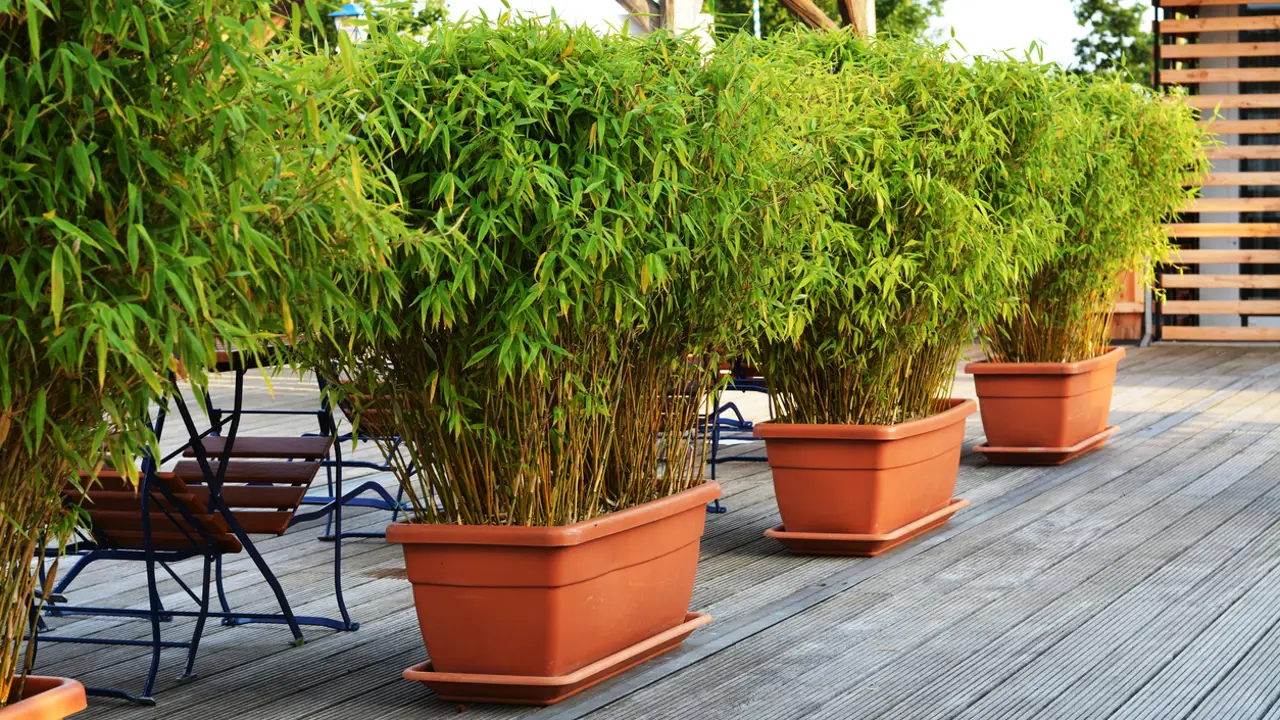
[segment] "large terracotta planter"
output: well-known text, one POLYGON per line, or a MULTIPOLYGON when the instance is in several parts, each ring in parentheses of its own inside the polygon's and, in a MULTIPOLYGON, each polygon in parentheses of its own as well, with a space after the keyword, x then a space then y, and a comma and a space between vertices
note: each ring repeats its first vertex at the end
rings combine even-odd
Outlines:
POLYGON ((966 418, 977 410, 975 401, 954 399, 938 415, 889 426, 815 425, 758 423, 754 435, 764 439, 783 525, 767 532, 797 553, 875 555, 943 523, 968 502, 952 498, 959 467, 966 418))
POLYGON ((1117 347, 1094 359, 1072 363, 1005 363, 979 362, 969 363, 964 370, 974 376, 987 443, 976 448, 995 463, 1036 465, 1061 464, 1101 445, 1114 430, 1107 423, 1118 363, 1125 355, 1124 349, 1117 347))
POLYGON ((27 676, 21 696, 15 703, 11 697, 9 704, 0 709, 0 720, 57 720, 71 716, 87 707, 85 688, 77 681, 65 678, 36 676, 27 676))
POLYGON ((676 645, 710 617, 688 613, 708 502, 720 497, 720 487, 712 481, 673 496, 574 525, 561 527, 516 527, 392 524, 386 539, 403 545, 407 570, 430 663, 406 670, 406 677, 425 682, 448 700, 545 704, 555 702, 676 645))

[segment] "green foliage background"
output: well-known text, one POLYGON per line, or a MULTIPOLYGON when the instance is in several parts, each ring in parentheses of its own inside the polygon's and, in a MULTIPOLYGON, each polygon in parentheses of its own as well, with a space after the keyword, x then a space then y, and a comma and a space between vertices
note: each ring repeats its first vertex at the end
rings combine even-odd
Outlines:
POLYGON ((1084 161, 1081 174, 1066 197, 1055 203, 1063 235, 1047 262, 1019 286, 1017 311, 986 327, 983 338, 990 359, 1007 362, 1074 362, 1100 356, 1109 348, 1112 314, 1123 271, 1133 271, 1150 281, 1154 262, 1170 256, 1176 246, 1167 236, 1163 227, 1197 192, 1199 180, 1209 168, 1203 149, 1211 139, 1178 95, 1160 96, 1120 76, 1075 77, 1059 111, 1064 119, 1075 113, 1074 131, 1083 149, 1076 156, 1084 161))
POLYGON ((91 474, 108 462, 136 481, 138 456, 153 441, 145 423, 149 401, 166 396, 179 357, 197 385, 214 359, 215 340, 277 356, 281 346, 263 340, 324 332, 336 309, 355 303, 375 307, 394 292, 396 279, 381 263, 391 243, 411 236, 394 212, 367 199, 364 190, 377 186, 379 168, 368 168, 354 137, 326 117, 329 65, 284 64, 264 47, 280 23, 256 2, 128 0, 0 0, 0 448, 0 625, 0 698, 14 675, 33 582, 31 562, 41 527, 55 537, 69 527, 59 491, 80 472, 91 474))
POLYGON ((1141 0, 1076 0, 1075 14, 1077 20, 1086 30, 1086 34, 1076 40, 1075 49, 1077 68, 1085 72, 1118 72, 1126 75, 1134 82, 1146 85, 1151 85, 1154 70, 1153 37, 1146 16, 1152 4, 1141 0))
POLYGON ((971 66, 949 60, 945 48, 904 40, 862 41, 845 32, 782 35, 761 51, 794 62, 798 69, 792 88, 805 97, 789 120, 798 155, 812 159, 802 180, 804 192, 785 209, 784 226, 797 237, 783 245, 795 255, 786 258, 759 315, 764 339, 757 356, 777 398, 782 423, 891 424, 932 414, 940 397, 948 395, 958 355, 974 324, 992 320, 1011 308, 1017 282, 1047 258, 1055 240, 1052 200, 1072 155, 1061 156, 1071 138, 1054 125, 1054 103, 1062 95, 1051 80, 1053 69, 1012 61, 979 61, 971 66))
POLYGON ((929 415, 948 392, 959 350, 977 324, 1004 359, 1076 358, 1097 352, 1117 271, 1168 247, 1159 227, 1203 167, 1200 132, 1186 109, 1114 78, 1099 81, 1009 59, 953 63, 942 48, 899 37, 921 34, 942 1, 877 3, 885 40, 771 28, 773 39, 729 38, 708 58, 672 35, 604 38, 556 23, 510 19, 438 25, 425 45, 404 35, 400 17, 372 23, 373 41, 353 49, 314 2, 287 6, 288 19, 251 0, 0 0, 0 578, 11 591, 0 596, 0 697, 19 666, 22 630, 34 586, 35 527, 69 528, 59 493, 67 479, 111 464, 136 479, 138 454, 152 443, 145 422, 149 400, 167 397, 179 357, 198 386, 219 342, 332 374, 341 395, 390 424, 409 451, 397 461, 420 522, 564 525, 668 495, 703 481, 699 415, 723 357, 755 356, 775 385, 783 422, 883 424, 929 415))
POLYGON ((701 443, 688 442, 704 392, 716 381, 714 352, 735 350, 747 321, 736 313, 759 284, 752 276, 772 262, 763 245, 775 202, 769 163, 782 143, 781 124, 750 81, 773 82, 726 50, 707 63, 693 45, 662 33, 646 38, 600 38, 586 29, 503 16, 494 26, 473 22, 439 27, 424 45, 390 32, 378 34, 345 68, 350 115, 398 179, 395 197, 413 222, 429 228, 433 239, 412 254, 395 258, 410 302, 403 313, 354 310, 350 322, 371 324, 379 333, 370 343, 336 343, 330 350, 344 377, 393 419, 420 474, 399 467, 421 521, 499 524, 566 524, 673 493, 701 481, 701 443))

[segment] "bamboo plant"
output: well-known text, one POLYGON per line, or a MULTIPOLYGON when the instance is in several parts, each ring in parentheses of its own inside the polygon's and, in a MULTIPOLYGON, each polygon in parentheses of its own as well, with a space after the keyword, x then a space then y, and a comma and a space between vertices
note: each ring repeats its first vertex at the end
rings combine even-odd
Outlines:
POLYGON ((794 86, 805 109, 791 117, 798 153, 810 160, 800 191, 788 203, 784 226, 800 239, 781 243, 794 253, 771 281, 757 356, 775 394, 780 422, 834 424, 893 424, 932 415, 949 393, 960 351, 976 324, 1006 311, 1015 282, 1047 258, 1055 222, 1026 191, 1027 177, 1045 174, 1056 148, 1050 92, 1043 67, 1010 61, 978 70, 949 58, 946 48, 900 40, 863 41, 847 33, 801 34, 779 38, 767 52, 808 69, 794 86), (1000 209, 1019 216, 1020 223, 1000 223, 1000 209))
POLYGON ((322 113, 328 85, 320 66, 277 64, 280 19, 265 15, 257 3, 228 0, 200 3, 123 0, 0 2, 0 298, 0 635, 0 702, 18 695, 25 672, 22 647, 37 580, 35 561, 47 543, 57 543, 75 523, 74 509, 63 506, 62 488, 109 465, 137 482, 139 456, 155 443, 146 422, 149 401, 166 397, 179 357, 197 386, 214 359, 215 340, 260 353, 279 352, 281 343, 260 344, 265 339, 319 331, 352 296, 395 293, 394 275, 379 274, 377 257, 409 236, 395 214, 368 200, 360 185, 376 186, 348 132, 322 113))
POLYGON ((1175 95, 1161 95, 1117 77, 1072 78, 1064 106, 1081 117, 1076 125, 1086 165, 1069 192, 1053 201, 1065 229, 1040 271, 1025 277, 1017 289, 1015 309, 985 326, 982 336, 988 359, 999 362, 1076 362, 1100 356, 1109 349, 1114 306, 1124 271, 1134 271, 1150 283, 1154 265, 1176 251, 1162 227, 1195 195, 1207 165, 1204 149, 1208 136, 1197 123, 1194 113, 1175 95))
POLYGON ((415 522, 546 526, 570 524, 673 494, 702 482, 701 404, 718 377, 716 351, 735 351, 745 331, 735 312, 757 288, 766 225, 777 213, 767 174, 774 155, 784 149, 774 106, 750 86, 749 62, 740 67, 728 53, 706 64, 692 43, 671 35, 599 37, 587 29, 505 15, 494 21, 439 25, 422 44, 395 32, 378 34, 347 58, 350 111, 397 180, 396 201, 433 236, 430 244, 395 260, 410 299, 403 307, 386 307, 374 322, 379 335, 368 343, 337 337, 321 362, 344 382, 355 405, 377 411, 379 427, 405 439, 395 472, 406 489, 415 522))

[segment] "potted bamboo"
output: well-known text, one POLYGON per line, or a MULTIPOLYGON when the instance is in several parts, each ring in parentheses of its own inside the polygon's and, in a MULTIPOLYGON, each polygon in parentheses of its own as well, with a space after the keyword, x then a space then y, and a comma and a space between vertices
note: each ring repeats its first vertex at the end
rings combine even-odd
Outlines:
POLYGON ((128 1, 67 4, 54 16, 32 4, 4 5, 0 21, 7 43, 0 50, 0 100, 11 123, 0 134, 0 191, 6 207, 0 215, 0 565, 0 717, 60 718, 85 707, 84 690, 76 681, 28 675, 31 647, 23 644, 38 588, 47 596, 56 576, 56 558, 41 589, 35 560, 69 534, 76 521, 75 509, 64 506, 63 488, 109 464, 136 483, 140 455, 155 443, 146 421, 149 403, 164 396, 178 356, 198 386, 215 358, 215 338, 249 350, 262 338, 321 326, 328 308, 348 302, 334 282, 334 263, 377 266, 369 257, 403 224, 343 185, 352 170, 339 130, 316 113, 307 129, 292 120, 313 108, 323 75, 289 76, 258 54, 272 24, 255 2, 219 2, 168 11, 157 4, 128 1))
POLYGON ((345 67, 351 86, 351 115, 382 152, 409 215, 434 233, 429 246, 392 258, 412 302, 378 308, 379 337, 367 343, 334 342, 323 362, 379 411, 379 422, 404 441, 394 469, 413 508, 409 518, 388 528, 387 539, 402 546, 429 661, 404 671, 450 700, 543 704, 554 702, 676 645, 711 618, 689 610, 707 502, 719 497, 719 486, 702 481, 706 448, 698 415, 719 361, 707 348, 739 349, 743 330, 723 320, 748 292, 769 200, 758 136, 776 133, 778 125, 725 57, 706 65, 692 44, 667 35, 601 38, 584 28, 504 16, 492 23, 441 24, 424 43, 377 29, 345 67))
POLYGON ((1151 279, 1150 258, 1165 258, 1174 249, 1162 226, 1192 198, 1206 167, 1203 150, 1204 136, 1192 113, 1177 97, 1156 95, 1119 78, 1063 78, 1072 99, 1068 106, 1081 115, 1076 130, 1086 146, 1087 167, 1068 194, 1055 202, 1065 228, 1048 261, 1018 286, 1014 311, 985 326, 981 337, 988 360, 969 364, 965 371, 974 375, 987 442, 977 448, 994 463, 1035 465, 1062 464, 1102 445, 1116 429, 1107 423, 1118 363, 1124 356, 1123 348, 1110 346, 1111 326, 1119 280, 1127 270, 1151 279))
MULTIPOLYGON (((1001 226, 987 202, 994 186, 1015 184, 1024 168, 1013 159, 1034 152, 1018 145, 1041 143, 1042 137, 1016 138, 1012 129, 1044 116, 1043 70, 1010 63, 1003 86, 946 57, 946 49, 899 41, 863 42, 841 32, 781 40, 775 52, 810 65, 793 87, 805 107, 794 130, 799 151, 812 162, 809 188, 795 197, 786 226, 802 236, 771 289, 774 304, 764 311, 764 341, 756 352, 777 404, 777 420, 755 426, 767 447, 782 524, 766 533, 801 553, 875 555, 939 525, 967 503, 953 497, 966 417, 976 411, 975 402, 950 397, 957 364, 973 324, 1000 311, 1012 280, 1034 263, 1044 243, 1029 225, 1001 226)), ((1026 217, 1042 217, 1035 207, 1026 207, 1026 217)))

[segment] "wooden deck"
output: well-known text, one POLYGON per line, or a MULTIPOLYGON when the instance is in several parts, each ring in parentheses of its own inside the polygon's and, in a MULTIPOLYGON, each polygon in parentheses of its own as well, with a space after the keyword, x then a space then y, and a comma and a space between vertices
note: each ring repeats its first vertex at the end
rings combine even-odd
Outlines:
MULTIPOLYGON (((1058 469, 996 468, 968 450, 982 438, 978 416, 971 417, 957 494, 973 503, 937 532, 875 559, 792 557, 761 533, 778 521, 768 470, 763 463, 731 463, 718 468, 729 513, 708 516, 693 607, 716 617, 677 651, 557 706, 541 710, 474 705, 463 717, 628 718, 1280 718, 1280 349, 1201 346, 1165 346, 1131 350, 1120 371, 1111 419, 1122 428, 1105 448, 1058 469)), ((355 540, 345 546, 346 590, 358 632, 309 631, 307 645, 296 649, 283 626, 209 627, 197 661, 198 681, 178 683, 185 651, 166 650, 155 709, 93 699, 85 719, 447 718, 460 711, 399 674, 425 657, 398 548, 379 540, 355 540)), ((316 540, 318 522, 258 543, 301 614, 332 613, 332 546, 316 540)), ((135 648, 44 645, 36 671, 137 690, 146 670, 146 652, 135 648)), ((143 602, 145 582, 139 567, 106 564, 87 571, 69 593, 73 603, 143 602)), ((234 606, 270 611, 270 595, 246 558, 229 564, 226 583, 234 606)), ((142 638, 150 634, 145 622, 52 618, 59 631, 142 638)), ((316 395, 308 382, 276 380, 276 406, 312 407, 316 395)), ((385 511, 350 510, 347 529, 377 529, 388 520, 385 511)), ((260 417, 241 431, 298 433, 310 428, 260 417)), ((176 584, 164 581, 164 598, 176 608, 183 601, 176 584)), ((165 628, 171 639, 183 639, 191 625, 178 621, 165 628)), ((972 396, 972 384, 961 375, 956 394, 972 396)), ((248 404, 269 402, 259 389, 248 404)), ((196 564, 177 568, 193 579, 196 564)), ((732 452, 760 452, 748 444, 732 452)))

